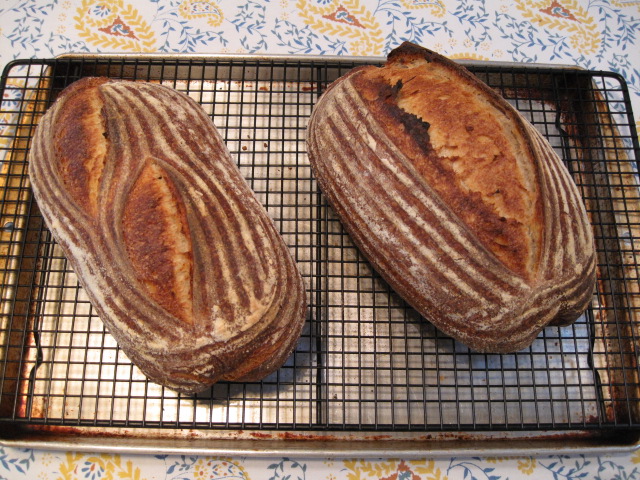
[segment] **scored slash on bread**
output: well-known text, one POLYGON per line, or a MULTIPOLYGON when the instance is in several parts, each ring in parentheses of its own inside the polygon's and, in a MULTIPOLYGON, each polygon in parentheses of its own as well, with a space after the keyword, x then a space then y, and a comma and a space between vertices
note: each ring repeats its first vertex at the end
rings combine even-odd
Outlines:
POLYGON ((520 350, 531 344, 542 328, 548 325, 566 325, 576 320, 589 305, 594 289, 596 257, 592 229, 577 187, 546 139, 503 98, 462 67, 440 55, 407 42, 391 52, 384 67, 360 66, 332 83, 315 106, 308 125, 307 139, 310 162, 321 188, 356 245, 393 289, 433 325, 477 351, 502 353, 520 350))
POLYGON ((242 176, 210 118, 193 99, 168 87, 144 82, 114 81, 103 78, 84 78, 67 87, 43 117, 36 130, 29 158, 29 175, 34 194, 45 221, 75 271, 94 308, 125 353, 153 381, 186 394, 204 390, 219 380, 257 381, 280 367, 295 348, 305 319, 306 293, 299 270, 274 224, 242 176))

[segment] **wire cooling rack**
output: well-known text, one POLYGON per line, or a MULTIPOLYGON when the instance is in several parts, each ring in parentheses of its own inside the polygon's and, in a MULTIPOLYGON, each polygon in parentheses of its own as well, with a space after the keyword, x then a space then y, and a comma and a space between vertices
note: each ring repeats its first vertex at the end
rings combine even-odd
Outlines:
POLYGON ((391 290, 356 249, 320 193, 306 157, 305 130, 313 105, 329 83, 365 60, 278 58, 71 57, 52 60, 15 61, 7 67, 2 78, 0 177, 1 220, 0 423, 6 431, 46 430, 58 427, 153 428, 230 431, 323 432, 379 433, 384 432, 611 432, 636 434, 640 426, 638 353, 640 216, 637 161, 639 149, 626 86, 618 75, 569 69, 476 64, 466 66, 520 110, 548 139, 564 161, 582 193, 594 227, 599 258, 598 281, 591 308, 571 327, 545 329, 529 349, 510 355, 476 354, 426 323, 391 290), (27 156, 33 130, 40 116, 65 86, 82 77, 95 75, 166 84, 189 94, 203 106, 219 129, 245 177, 274 220, 297 261, 308 289, 309 317, 297 349, 279 371, 256 383, 218 383, 205 393, 185 397, 148 381, 120 350, 95 313, 58 246, 53 241, 32 198, 27 177, 27 156))

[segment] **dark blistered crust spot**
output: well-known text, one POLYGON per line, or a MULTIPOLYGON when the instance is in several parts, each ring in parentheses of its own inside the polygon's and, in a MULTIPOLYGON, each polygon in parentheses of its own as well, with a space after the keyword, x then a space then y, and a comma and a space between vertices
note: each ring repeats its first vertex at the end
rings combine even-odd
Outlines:
POLYGON ((429 123, 424 121, 413 114, 407 112, 398 106, 398 97, 403 85, 400 79, 395 85, 391 86, 383 82, 379 82, 377 88, 380 94, 377 100, 380 104, 386 116, 399 123, 404 127, 404 132, 413 139, 419 149, 426 155, 433 154, 429 138, 429 123))
POLYGON ((434 155, 429 139, 429 123, 423 121, 415 115, 407 112, 398 106, 398 95, 403 86, 401 80, 391 86, 380 78, 372 77, 366 79, 361 76, 356 76, 353 81, 362 92, 378 121, 382 124, 390 124, 384 122, 391 122, 402 125, 404 134, 410 137, 417 154, 426 155, 434 155))

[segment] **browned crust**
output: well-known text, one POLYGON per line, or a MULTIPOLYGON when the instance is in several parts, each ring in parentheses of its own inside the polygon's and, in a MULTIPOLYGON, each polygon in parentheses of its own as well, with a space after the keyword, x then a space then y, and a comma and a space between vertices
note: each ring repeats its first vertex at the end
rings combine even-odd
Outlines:
POLYGON ((394 290, 434 325, 476 350, 499 353, 519 350, 529 345, 545 325, 573 322, 589 304, 595 283, 595 254, 592 231, 578 190, 548 143, 506 101, 457 64, 419 47, 407 43, 392 52, 384 68, 366 67, 355 70, 333 83, 316 105, 308 127, 309 158, 321 188, 354 241, 394 290), (473 172, 476 151, 472 150, 474 137, 482 128, 464 129, 470 124, 456 122, 479 105, 498 127, 486 131, 489 144, 508 151, 503 162, 485 164, 486 172, 473 172), (452 167, 449 154, 437 140, 450 130, 463 133, 455 138, 472 139, 445 147, 453 149, 463 146, 469 153, 454 160, 468 166, 469 176, 460 180, 460 170, 452 167), (446 78, 447 100, 456 106, 445 115, 428 109, 438 105, 433 96, 439 94, 424 69, 446 78), (496 204, 482 183, 494 181, 502 188, 503 203, 496 204), (477 101, 462 101, 472 94, 477 101))
MULTIPOLYGON (((527 186, 518 167, 517 154, 527 158, 527 163, 532 164, 533 152, 520 117, 503 106, 504 101, 488 88, 478 88, 476 80, 456 65, 447 65, 447 79, 442 81, 438 70, 429 77, 433 55, 421 54, 414 49, 404 52, 392 54, 384 68, 368 68, 350 78, 378 122, 387 126, 397 144, 405 153, 417 171, 451 209, 473 232, 480 242, 513 271, 530 280, 536 275, 540 253, 541 229, 532 230, 532 225, 541 225, 542 205, 536 191, 528 192, 537 183, 537 179, 527 186), (440 130, 446 144, 435 147, 429 133, 430 128, 440 130), (481 96, 483 102, 474 106, 474 99, 481 96), (501 116, 508 118, 507 132, 501 116), (419 114, 428 115, 428 122, 421 118, 419 114), (511 142, 518 142, 516 152, 511 142), (425 58, 428 63, 415 63, 425 58), (457 88, 450 88, 451 83, 456 83, 457 88), (405 110, 413 106, 413 113, 405 110)), ((537 177, 537 171, 533 168, 532 175, 537 177)))
POLYGON ((96 215, 98 199, 95 192, 103 171, 106 154, 107 142, 104 136, 104 119, 102 113, 102 99, 99 92, 99 87, 105 81, 99 78, 85 84, 84 88, 74 88, 67 91, 63 94, 66 99, 74 99, 68 102, 69 107, 63 111, 57 114, 53 128, 53 145, 58 159, 57 166, 61 178, 71 198, 91 215, 96 215))
POLYGON ((101 79, 82 79, 66 89, 37 126, 29 159, 29 173, 35 196, 49 228, 64 251, 98 314, 125 353, 151 380, 186 394, 204 390, 220 379, 260 378, 279 368, 294 349, 305 321, 306 293, 302 279, 288 249, 264 208, 260 205, 229 154, 220 135, 199 105, 184 94, 160 85, 101 79))
POLYGON ((193 250, 185 205, 170 177, 161 167, 153 166, 153 160, 149 160, 134 184, 124 205, 122 218, 123 236, 126 252, 142 288, 146 288, 150 296, 169 313, 188 323, 193 323, 193 250))

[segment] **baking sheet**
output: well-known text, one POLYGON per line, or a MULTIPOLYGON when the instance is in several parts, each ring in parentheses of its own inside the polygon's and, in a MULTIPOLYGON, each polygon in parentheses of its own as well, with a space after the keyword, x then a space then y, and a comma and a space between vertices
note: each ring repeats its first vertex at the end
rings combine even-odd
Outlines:
POLYGON ((506 439, 511 441, 560 435, 578 445, 580 439, 596 437, 591 447, 608 447, 613 441, 604 432, 616 432, 616 440, 633 446, 639 427, 636 329, 638 297, 638 182, 632 166, 637 150, 637 138, 621 104, 624 94, 617 78, 571 70, 476 66, 476 74, 507 97, 549 140, 575 177, 594 222, 600 255, 599 282, 592 308, 571 327, 545 329, 530 349, 510 355, 480 355, 436 331, 392 292, 353 245, 319 191, 306 158, 305 127, 315 101, 329 82, 364 60, 236 59, 80 59, 58 60, 22 75, 28 83, 38 78, 37 87, 27 87, 13 134, 16 139, 5 152, 3 226, 11 214, 13 226, 3 234, 4 259, 3 312, 0 334, 3 366, 1 420, 12 428, 15 438, 63 442, 70 433, 89 441, 97 435, 138 439, 184 438, 187 431, 194 438, 250 440, 317 440, 318 433, 337 444, 345 437, 375 452, 374 442, 441 439, 477 441, 506 439), (98 74, 167 84, 192 96, 210 114, 251 187, 268 210, 296 258, 308 288, 309 317, 297 350, 280 370, 261 382, 246 384, 220 383, 196 397, 185 397, 149 382, 118 348, 91 307, 58 246, 53 243, 30 196, 25 168, 28 145, 37 116, 65 85, 82 76, 98 74))

